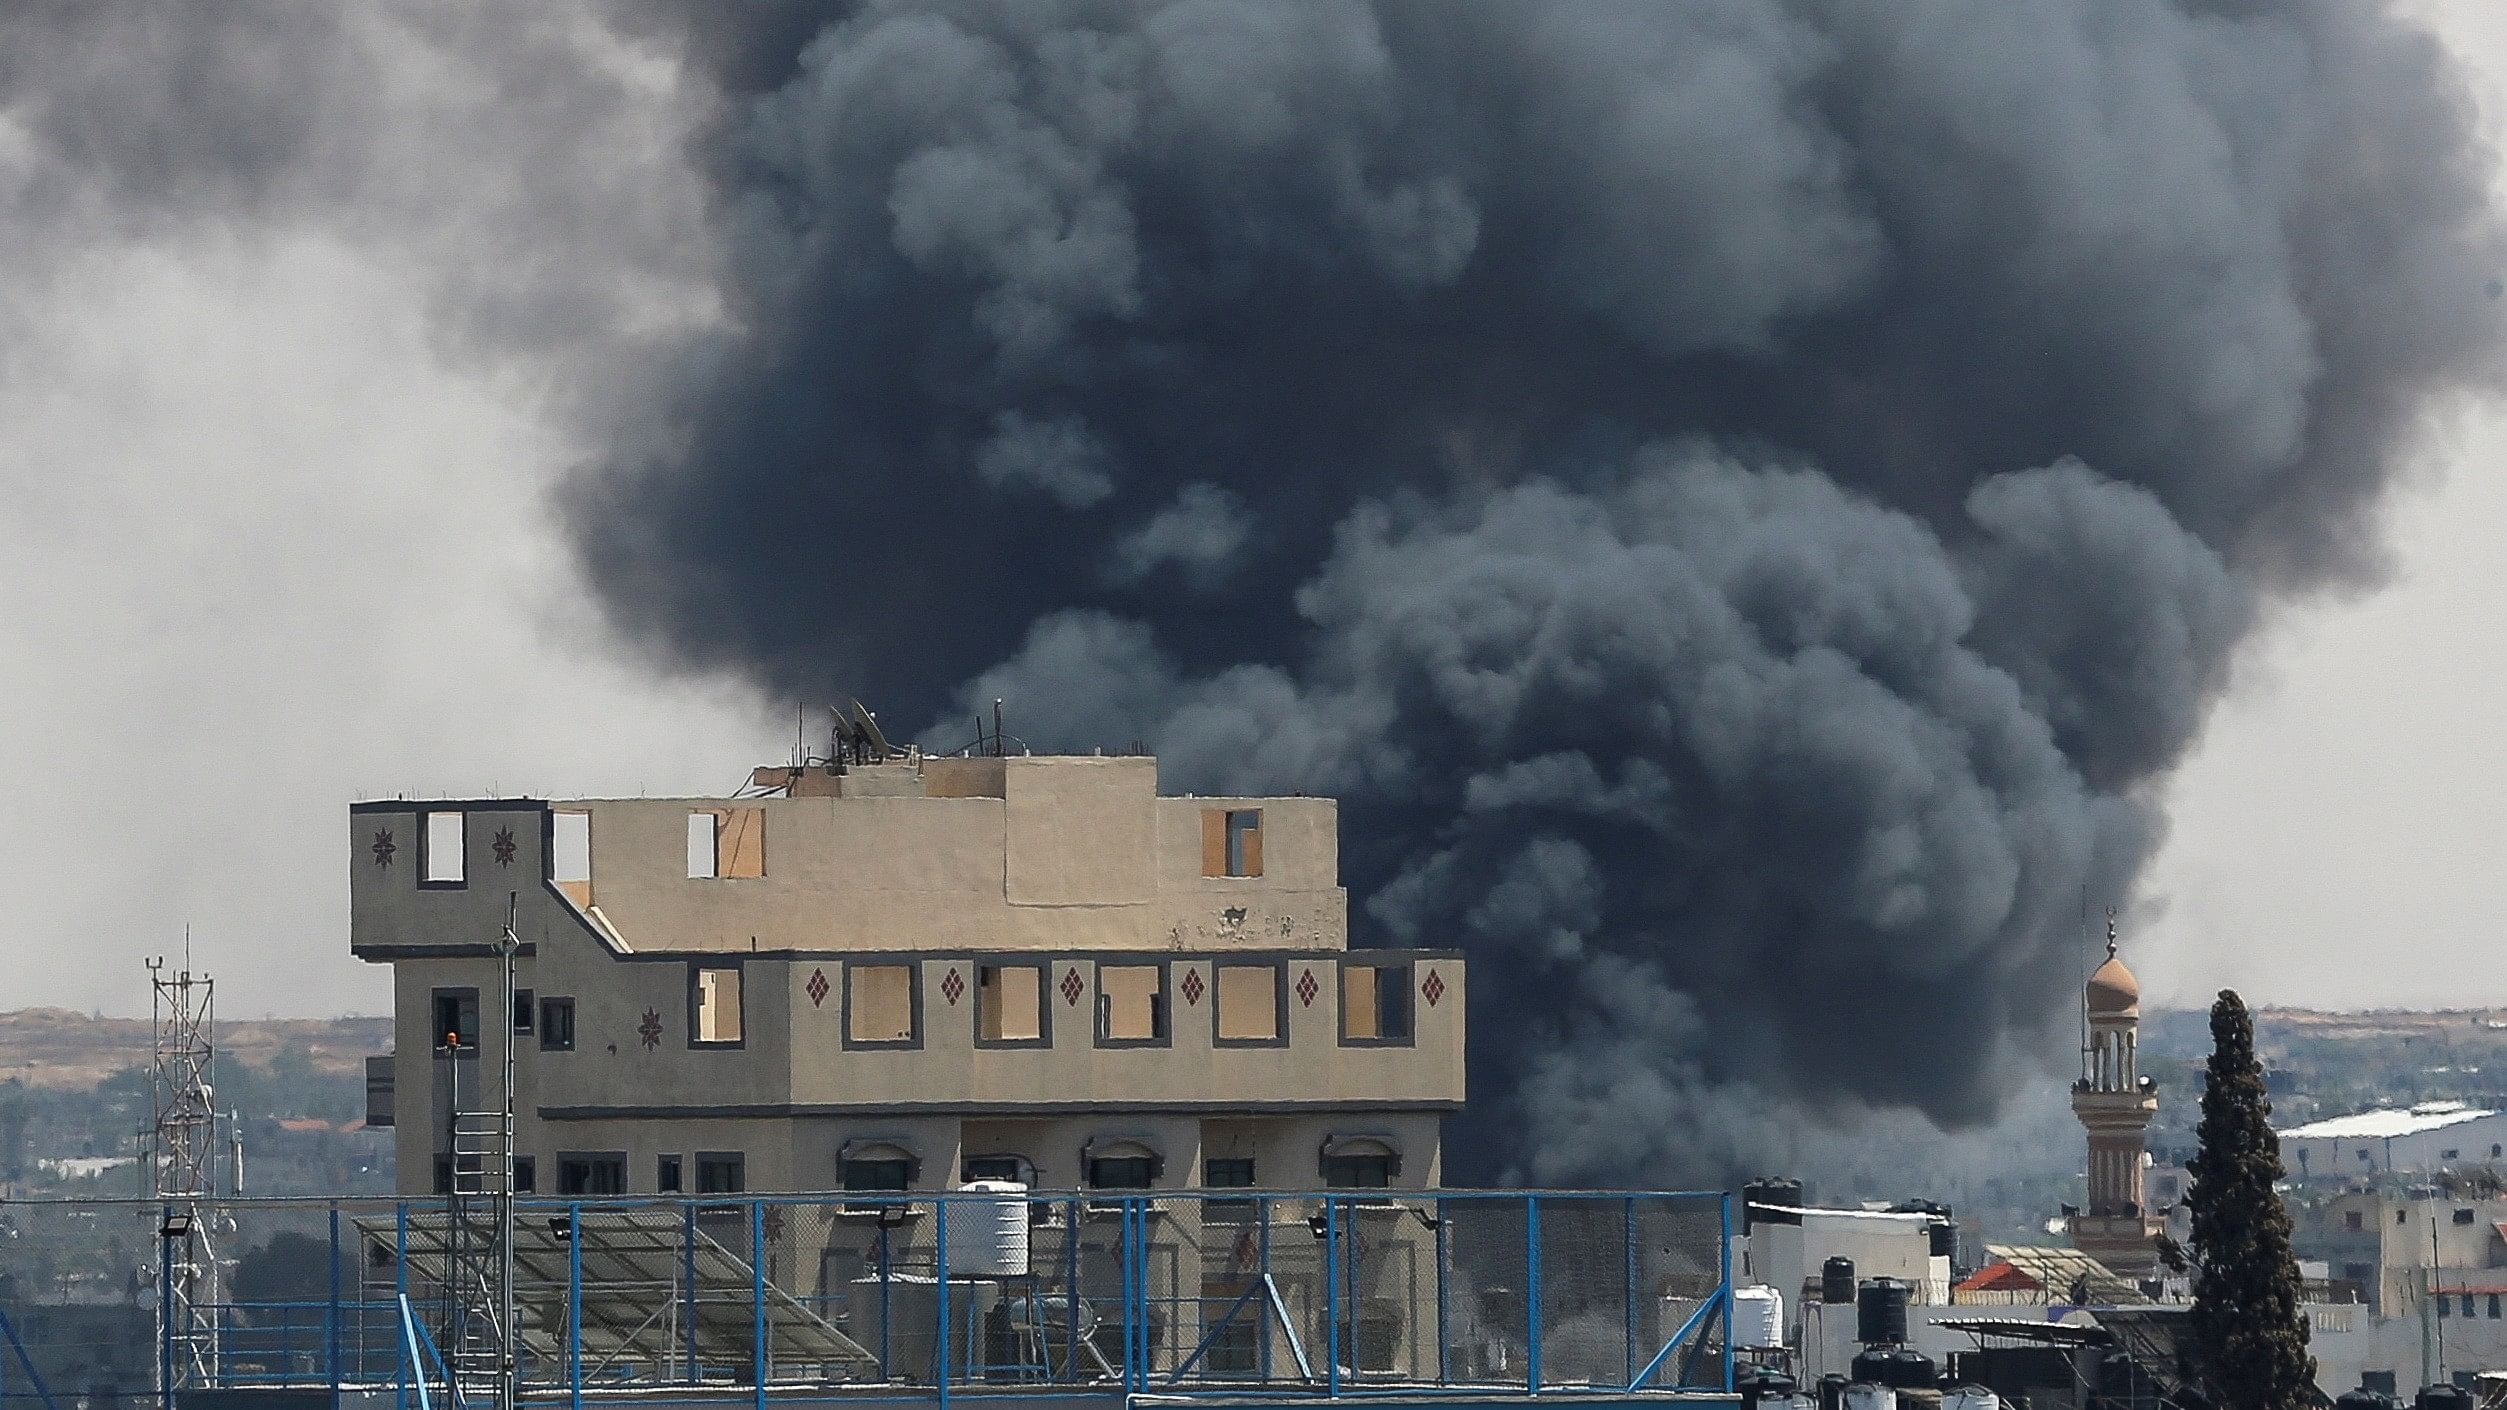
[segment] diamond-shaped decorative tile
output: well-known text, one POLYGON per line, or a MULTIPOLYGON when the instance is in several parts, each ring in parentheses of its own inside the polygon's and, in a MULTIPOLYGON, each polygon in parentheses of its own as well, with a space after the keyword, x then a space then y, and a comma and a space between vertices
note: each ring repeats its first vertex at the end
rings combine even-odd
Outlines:
POLYGON ((1422 984, 1421 992, 1431 1009, 1437 1005, 1446 987, 1435 969, 1430 969, 1422 984))
POLYGON ((1295 986, 1295 990, 1303 1007, 1310 1007, 1320 991, 1320 986, 1310 968, 1303 971, 1295 986))
POLYGON ((1067 970, 1060 985, 1060 989, 1066 1001, 1066 1006, 1076 1006, 1084 987, 1083 983, 1076 969, 1067 970))
POLYGON ((392 865, 396 847, 392 831, 388 828, 376 831, 371 850, 376 865, 386 869, 392 865))
POLYGON ((822 1006, 825 998, 832 988, 822 969, 814 969, 812 975, 805 985, 805 990, 811 999, 814 1007, 822 1006))
POLYGON ((1179 986, 1189 1005, 1196 1006, 1204 991, 1204 985, 1197 968, 1187 970, 1179 986))
POLYGON ((954 1006, 964 994, 966 985, 958 969, 952 967, 945 976, 940 986, 941 992, 949 1005, 954 1006))

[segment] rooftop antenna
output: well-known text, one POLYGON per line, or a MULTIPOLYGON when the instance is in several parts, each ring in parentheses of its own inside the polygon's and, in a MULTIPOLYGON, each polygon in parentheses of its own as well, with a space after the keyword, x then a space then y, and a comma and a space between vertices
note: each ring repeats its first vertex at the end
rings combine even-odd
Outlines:
POLYGON ((997 696, 993 702, 993 734, 995 755, 1000 756, 1005 752, 1002 724, 1003 700, 997 696))
POLYGON ((219 1363, 217 1318, 220 1265, 215 1247, 214 1206, 217 1196, 218 1118, 215 1106, 213 1030, 214 988, 211 977, 190 970, 191 935, 185 927, 183 967, 170 973, 162 956, 146 960, 152 988, 152 1124, 148 1154, 148 1196, 160 1206, 162 1290, 157 1302, 160 1355, 157 1369, 162 1399, 195 1378, 206 1379, 219 1363))

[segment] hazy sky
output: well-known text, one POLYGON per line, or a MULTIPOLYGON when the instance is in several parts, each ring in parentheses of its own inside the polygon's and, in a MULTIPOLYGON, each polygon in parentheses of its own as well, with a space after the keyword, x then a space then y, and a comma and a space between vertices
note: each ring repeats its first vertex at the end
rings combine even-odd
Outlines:
MULTIPOLYGON (((707 315, 708 242, 677 144, 701 114, 667 67, 552 19, 526 45, 362 13, 342 23, 340 73, 305 86, 312 174, 201 192, 134 151, 65 154, 31 141, 23 110, 0 105, 0 767, 0 1009, 35 1003, 145 1012, 143 956, 179 949, 187 923, 229 1015, 380 1010, 386 976, 346 955, 347 803, 371 795, 715 791, 787 748, 789 718, 724 682, 656 679, 603 640, 541 499, 587 448, 573 428, 582 396, 628 395, 639 353, 707 315), (554 47, 603 77, 508 129, 512 77, 554 47), (568 157, 588 143, 607 155, 594 178, 568 157), (351 99, 374 124, 331 121, 351 99), (540 351, 513 328, 548 328, 540 351)), ((2202 748, 2169 790, 2175 830, 2137 909, 2133 959, 2160 998, 2194 1000, 2226 982, 2257 999, 2344 1005, 2507 1001, 2490 942, 2507 907, 2507 756, 2488 728, 2506 676, 2506 413, 2474 410, 2429 447, 2422 483, 2393 507, 2394 581, 2379 593, 2291 612, 2258 636, 2202 748)), ((2447 0, 2422 7, 2480 67, 2491 127, 2507 109, 2507 20, 2493 0, 2447 0)))

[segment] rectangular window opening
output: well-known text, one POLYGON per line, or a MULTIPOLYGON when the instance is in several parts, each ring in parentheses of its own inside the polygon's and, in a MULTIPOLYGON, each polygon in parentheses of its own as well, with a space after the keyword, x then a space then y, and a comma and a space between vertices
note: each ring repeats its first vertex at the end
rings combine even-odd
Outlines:
POLYGON ((1204 809, 1202 816, 1202 872, 1205 877, 1257 878, 1263 874, 1261 809, 1214 809, 1204 809))
POLYGON ((425 881, 432 884, 461 884, 465 878, 465 813, 452 812, 431 812, 426 815, 422 849, 425 881))
POLYGON ((1391 1187, 1393 1171, 1393 1157, 1378 1152, 1325 1155, 1321 1163, 1321 1172, 1325 1186, 1334 1189, 1383 1189, 1391 1187))
POLYGON ((1097 969, 1098 1013, 1098 1037, 1102 1043, 1164 1043, 1168 1037, 1164 965, 1102 964, 1097 969))
POLYGON ((985 965, 977 966, 977 1037, 985 1042, 1033 1042, 1043 1040, 1045 1016, 1043 967, 1035 965, 985 965))
POLYGON ((1151 1188, 1154 1182, 1156 1161, 1154 1157, 1144 1155, 1095 1156, 1088 1160, 1086 1170, 1087 1183, 1091 1188, 1105 1190, 1134 1190, 1151 1188))
POLYGON ((575 1026, 575 1001, 568 997, 551 997, 540 1000, 540 1045, 543 1051, 570 1051, 574 1048, 575 1026))
POLYGON ((579 905, 589 905, 589 885, 591 878, 590 813, 577 811, 557 811, 552 814, 550 879, 579 905))
POLYGON ((738 1194, 744 1191, 744 1154, 737 1152, 699 1152, 696 1157, 697 1193, 708 1195, 738 1194))
POLYGON ((438 1051, 459 1050, 476 1051, 479 1043, 479 999, 476 989, 438 989, 433 992, 432 1001, 433 1042, 438 1051))
MULTIPOLYGON (((1209 1158, 1204 1161, 1203 1183, 1206 1190, 1249 1189, 1255 1187, 1255 1161, 1251 1158, 1209 1158)), ((1254 1217, 1258 1205, 1254 1199, 1212 1198, 1205 1200, 1203 1210, 1205 1218, 1215 1221, 1245 1221, 1254 1217)))
POLYGON ((536 1008, 533 991, 529 989, 515 989, 514 994, 512 1021, 513 1031, 518 1034, 532 1034, 535 1028, 536 1008))
POLYGON ((1342 967, 1342 1036, 1344 1040, 1393 1043, 1406 1042, 1412 1037, 1408 965, 1347 962, 1342 967))
POLYGON ((559 1156, 559 1195, 614 1195, 624 1193, 625 1156, 621 1153, 605 1154, 563 1155, 559 1156))
POLYGON ((717 837, 719 826, 718 815, 710 811, 692 811, 687 818, 687 876, 691 879, 712 879, 719 875, 717 837))
POLYGON ((988 1155, 968 1158, 963 1165, 963 1178, 968 1181, 991 1181, 1030 1184, 1032 1172, 1023 1158, 1015 1155, 988 1155))
POLYGON ((514 1191, 518 1194, 536 1193, 536 1163, 534 1157, 517 1155, 514 1159, 514 1191))
POLYGON ((676 1154, 667 1154, 657 1157, 656 1190, 662 1193, 679 1193, 683 1191, 682 1158, 676 1154))
POLYGON ((1217 967, 1214 1003, 1217 1040, 1223 1043, 1273 1043, 1282 1038, 1283 988, 1278 967, 1270 964, 1222 964, 1217 967))
POLYGON ((853 1045, 910 1046, 917 1038, 916 1028, 914 968, 904 964, 851 964, 846 969, 846 1040, 853 1045))
POLYGON ((735 1045, 742 1041, 741 970, 736 966, 698 966, 691 970, 691 1043, 735 1045))

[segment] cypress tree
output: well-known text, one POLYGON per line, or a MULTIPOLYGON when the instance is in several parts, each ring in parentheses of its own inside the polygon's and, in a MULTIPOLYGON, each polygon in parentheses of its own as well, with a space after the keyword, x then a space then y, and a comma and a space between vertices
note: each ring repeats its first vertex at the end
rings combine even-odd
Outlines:
POLYGON ((2283 1172, 2247 1009, 2235 991, 2223 990, 2210 1013, 2214 1050, 2209 1059, 2189 1199, 2196 1270, 2191 1317, 2196 1365, 2212 1403, 2222 1410, 2298 1410, 2315 1402, 2314 1366, 2300 1309, 2301 1284, 2292 1251, 2290 1218, 2275 1188, 2283 1172))

